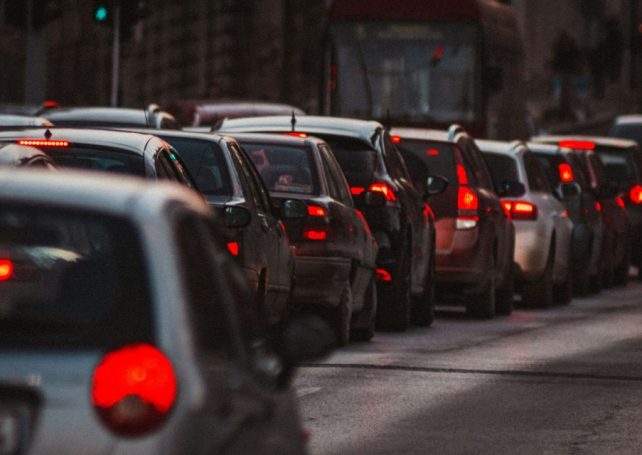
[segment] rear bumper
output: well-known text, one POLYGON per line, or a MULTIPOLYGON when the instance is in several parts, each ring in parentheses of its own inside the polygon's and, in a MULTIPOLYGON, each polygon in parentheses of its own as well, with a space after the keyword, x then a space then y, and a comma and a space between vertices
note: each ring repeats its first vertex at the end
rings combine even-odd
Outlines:
POLYGON ((441 226, 437 222, 436 275, 436 281, 440 288, 453 284, 463 285, 467 287, 475 287, 485 284, 487 277, 488 253, 482 247, 479 227, 468 230, 457 230, 452 226, 441 226))
POLYGON ((293 292, 293 299, 297 307, 312 306, 336 307, 339 303, 341 293, 345 284, 350 279, 351 261, 347 258, 300 256, 295 256, 295 284, 293 292))

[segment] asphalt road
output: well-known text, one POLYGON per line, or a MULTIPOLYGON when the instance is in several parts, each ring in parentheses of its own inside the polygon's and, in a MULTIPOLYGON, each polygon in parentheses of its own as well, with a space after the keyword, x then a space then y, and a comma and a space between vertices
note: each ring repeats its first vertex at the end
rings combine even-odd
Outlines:
POLYGON ((627 288, 606 291, 597 296, 575 300, 569 305, 543 310, 517 310, 511 316, 482 321, 467 319, 460 308, 442 308, 433 327, 428 329, 414 328, 404 334, 378 333, 371 343, 352 343, 322 362, 301 368, 295 384, 300 400, 304 424, 311 434, 310 454, 642 454, 642 285, 633 281, 627 288))

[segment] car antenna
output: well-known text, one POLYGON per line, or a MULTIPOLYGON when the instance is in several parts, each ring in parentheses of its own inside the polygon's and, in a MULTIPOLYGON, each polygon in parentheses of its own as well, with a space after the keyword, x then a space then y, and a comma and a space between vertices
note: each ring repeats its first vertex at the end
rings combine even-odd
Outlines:
POLYGON ((47 128, 44 134, 44 136, 48 141, 52 136, 52 132, 48 129, 47 128))
POLYGON ((291 123, 292 128, 292 132, 295 132, 296 128, 297 119, 296 118, 295 112, 296 111, 292 110, 291 123))

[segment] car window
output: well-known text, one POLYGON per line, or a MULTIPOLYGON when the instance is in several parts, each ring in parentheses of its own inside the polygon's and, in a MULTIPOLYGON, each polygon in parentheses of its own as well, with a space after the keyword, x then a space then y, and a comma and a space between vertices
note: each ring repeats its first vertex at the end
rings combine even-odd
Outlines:
POLYGON ((233 143, 228 143, 227 145, 233 157, 234 165, 241 180, 244 191, 248 194, 244 195, 250 199, 256 208, 258 210, 264 213, 267 213, 269 209, 269 200, 262 195, 256 177, 252 174, 250 170, 252 166, 245 161, 245 156, 237 146, 233 143))
POLYGON ((318 179, 311 149, 309 145, 304 146, 243 142, 243 146, 258 170, 266 186, 269 191, 311 195, 319 193, 318 179))
POLYGON ((529 151, 523 154, 523 159, 526 170, 530 191, 548 192, 552 191, 547 177, 539 163, 529 151))
POLYGON ((620 123, 622 124, 617 124, 611 129, 610 136, 611 136, 629 139, 637 141, 638 143, 642 143, 642 124, 638 123, 620 123))
MULTIPOLYGON (((494 186, 487 166, 478 148, 474 143, 474 141, 468 141, 464 148, 464 158, 468 164, 468 170, 471 170, 477 185, 488 190, 493 190, 494 186)), ((469 180, 471 175, 469 174, 469 180)))
POLYGON ((152 311, 146 263, 139 233, 133 225, 121 218, 30 205, 17 207, 3 206, 0 210, 0 345, 39 346, 50 348, 95 348, 106 349, 134 342, 153 342, 154 336, 152 311))
POLYGON ((602 162, 608 179, 618 182, 633 183, 637 181, 637 164, 632 152, 628 149, 624 149, 611 147, 597 147, 595 151, 602 162))
POLYGON ((244 168, 250 174, 254 189, 258 195, 261 201, 261 206, 266 213, 270 213, 272 207, 269 192, 260 174, 253 163, 251 159, 243 149, 233 145, 234 148, 237 152, 242 160, 244 168))
POLYGON ((395 178, 400 179, 404 179, 407 181, 412 181, 408 172, 404 161, 395 145, 392 141, 388 132, 384 132, 383 137, 384 153, 384 157, 389 173, 395 178))
POLYGON ((353 205, 351 193, 346 179, 341 169, 334 156, 327 145, 320 145, 319 148, 322 158, 323 157, 325 165, 327 166, 333 182, 336 187, 338 194, 337 200, 349 206, 353 205))
POLYGON ((167 142, 177 151, 185 166, 191 175, 199 191, 207 195, 232 195, 232 190, 229 172, 223 153, 219 145, 212 141, 192 139, 181 137, 170 137, 158 135, 167 142))
POLYGON ((457 182, 454 144, 431 141, 408 139, 404 138, 398 145, 410 173, 415 181, 425 181, 429 174, 439 175, 445 178, 450 182, 457 182))
POLYGON ((552 187, 557 187, 561 183, 559 167, 562 163, 568 164, 563 158, 557 155, 550 154, 546 153, 540 153, 534 152, 533 155, 536 159, 544 171, 548 179, 549 183, 552 187))
POLYGON ((491 174, 495 188, 498 193, 501 193, 504 187, 504 182, 518 182, 520 181, 518 172, 517 163, 514 158, 504 155, 484 152, 482 155, 487 164, 491 174))
POLYGON ((85 170, 100 171, 139 176, 145 176, 145 172, 144 161, 142 155, 124 150, 109 148, 86 146, 73 146, 64 148, 56 147, 41 147, 41 149, 51 157, 57 166, 85 170))
POLYGON ((351 187, 367 187, 372 183, 377 166, 377 152, 365 142, 356 139, 333 136, 323 136, 338 163, 348 182, 351 187))

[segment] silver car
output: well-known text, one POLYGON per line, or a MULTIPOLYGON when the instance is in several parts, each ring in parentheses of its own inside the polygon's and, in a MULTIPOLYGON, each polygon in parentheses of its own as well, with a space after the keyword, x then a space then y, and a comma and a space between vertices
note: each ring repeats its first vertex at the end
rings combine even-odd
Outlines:
MULTIPOLYGON (((554 195, 547 177, 537 160, 524 143, 517 141, 511 143, 505 142, 476 140, 491 172, 497 191, 500 195, 507 190, 504 182, 520 182, 523 186, 523 195, 516 197, 502 197, 504 209, 511 218, 515 226, 515 262, 518 267, 517 280, 523 304, 544 307, 552 305, 554 301, 558 303, 568 303, 572 297, 571 247, 573 225, 563 205, 554 195)), ((516 194, 515 188, 510 188, 510 194, 516 194)))
POLYGON ((0 170, 0 423, 0 454, 100 454, 305 453, 304 438, 293 396, 286 387, 294 360, 305 358, 311 345, 319 353, 325 349, 325 334, 300 324, 284 340, 282 354, 274 354, 261 337, 259 324, 246 318, 239 325, 239 314, 254 313, 241 274, 216 239, 209 209, 198 195, 173 183, 151 184, 126 177, 88 176, 68 172, 52 173, 13 170, 0 170))

